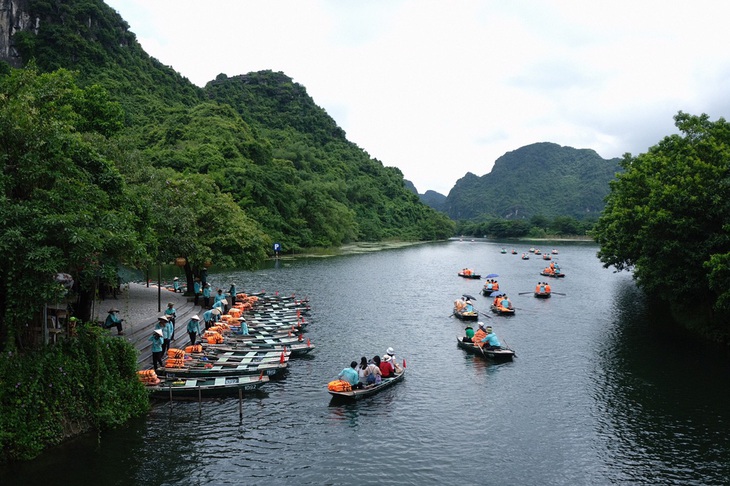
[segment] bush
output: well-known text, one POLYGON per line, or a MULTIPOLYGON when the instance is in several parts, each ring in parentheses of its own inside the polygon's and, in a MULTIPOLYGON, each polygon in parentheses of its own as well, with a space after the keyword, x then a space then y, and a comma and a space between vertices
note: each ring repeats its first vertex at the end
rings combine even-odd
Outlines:
POLYGON ((101 430, 121 425, 131 418, 145 414, 149 409, 149 400, 145 389, 136 376, 137 350, 125 340, 109 336, 98 326, 80 325, 77 337, 23 355, 7 353, 0 355, 0 425, 0 461, 31 459, 41 453, 46 447, 58 444, 68 438, 90 430, 101 430))

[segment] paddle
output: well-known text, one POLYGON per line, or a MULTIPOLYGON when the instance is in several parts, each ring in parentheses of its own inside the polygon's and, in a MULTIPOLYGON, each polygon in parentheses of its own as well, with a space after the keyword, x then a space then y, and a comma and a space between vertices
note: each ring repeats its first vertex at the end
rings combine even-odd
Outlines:
POLYGON ((529 292, 519 292, 518 295, 522 295, 535 293, 531 291, 529 292))
POLYGON ((553 291, 552 293, 555 294, 565 296, 568 294, 553 291))
POLYGON ((479 311, 479 314, 481 314, 486 317, 491 319, 493 317, 481 311, 479 311))

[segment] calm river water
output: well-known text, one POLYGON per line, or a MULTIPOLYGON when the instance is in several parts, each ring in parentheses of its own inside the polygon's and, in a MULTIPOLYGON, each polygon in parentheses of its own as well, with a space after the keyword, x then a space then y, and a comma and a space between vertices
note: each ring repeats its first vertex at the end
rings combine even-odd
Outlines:
POLYGON ((3 484, 204 484, 278 484, 549 485, 634 484, 718 485, 730 483, 730 408, 727 391, 730 375, 728 356, 658 331, 629 275, 602 268, 592 243, 541 242, 547 250, 559 248, 558 260, 567 278, 551 280, 554 291, 567 294, 542 301, 519 293, 532 291, 546 262, 534 255, 528 260, 500 251, 501 246, 523 253, 529 244, 479 241, 452 241, 371 253, 273 262, 259 271, 211 275, 211 281, 225 288, 234 280, 241 289, 308 296, 313 309, 307 335, 317 347, 312 358, 292 361, 287 379, 269 383, 263 396, 245 399, 242 422, 236 399, 194 403, 156 406, 149 416, 122 429, 78 440, 50 452, 35 461, 4 470, 3 484), (479 293, 484 281, 458 278, 457 272, 467 265, 483 275, 493 272, 518 309, 515 316, 484 318, 517 353, 515 362, 495 365, 464 353, 454 342, 465 326, 451 316, 453 300, 465 293, 477 296, 477 309, 488 312, 488 300, 479 293), (391 345, 408 366, 405 381, 371 399, 348 405, 331 404, 325 385, 351 360, 383 353, 391 345))

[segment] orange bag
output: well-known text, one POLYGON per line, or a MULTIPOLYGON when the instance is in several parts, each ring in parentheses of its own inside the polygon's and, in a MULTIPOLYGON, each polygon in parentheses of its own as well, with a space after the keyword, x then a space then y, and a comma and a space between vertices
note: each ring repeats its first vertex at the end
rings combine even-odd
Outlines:
POLYGON ((351 385, 347 381, 341 380, 335 380, 328 383, 328 390, 333 391, 340 392, 347 391, 351 391, 352 389, 351 385))

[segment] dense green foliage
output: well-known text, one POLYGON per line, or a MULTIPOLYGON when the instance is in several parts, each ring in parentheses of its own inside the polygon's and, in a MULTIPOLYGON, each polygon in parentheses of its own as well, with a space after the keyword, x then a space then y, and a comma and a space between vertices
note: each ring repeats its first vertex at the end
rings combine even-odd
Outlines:
POLYGON ((646 153, 635 157, 628 155, 621 161, 625 171, 612 184, 605 211, 597 223, 594 234, 601 246, 599 257, 606 267, 612 266, 619 270, 633 270, 638 284, 650 294, 672 302, 676 309, 690 309, 686 314, 701 315, 705 322, 703 332, 719 339, 730 339, 730 125, 722 118, 712 123, 707 115, 691 116, 680 112, 674 119, 681 134, 668 136, 646 153))
POLYGON ((8 352, 0 354, 0 453, 1 461, 32 458, 46 447, 57 444, 65 438, 93 428, 101 430, 122 424, 131 418, 146 413, 150 407, 147 392, 136 376, 137 359, 136 350, 125 340, 111 337, 99 327, 79 326, 77 338, 65 340, 57 346, 43 348, 20 356, 8 352))
POLYGON ((520 219, 514 220, 499 218, 490 218, 475 220, 464 220, 457 222, 456 234, 470 236, 500 238, 518 238, 522 237, 537 238, 573 236, 586 236, 595 224, 595 220, 579 220, 565 216, 560 216, 550 219, 538 214, 527 220, 520 219))
POLYGON ((565 216, 577 219, 594 219, 602 212, 605 197, 608 193, 608 184, 619 170, 618 159, 604 160, 592 150, 564 147, 551 143, 535 143, 508 153, 497 159, 491 172, 481 177, 469 173, 457 182, 446 198, 445 210, 451 218, 458 220, 489 216, 515 220, 528 219, 539 214, 549 217, 565 216))

